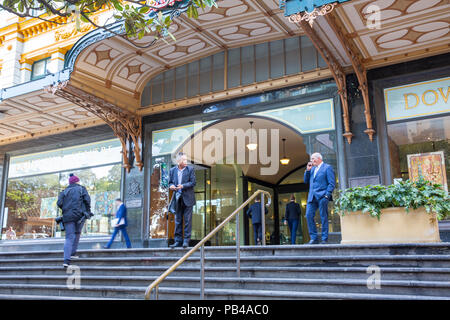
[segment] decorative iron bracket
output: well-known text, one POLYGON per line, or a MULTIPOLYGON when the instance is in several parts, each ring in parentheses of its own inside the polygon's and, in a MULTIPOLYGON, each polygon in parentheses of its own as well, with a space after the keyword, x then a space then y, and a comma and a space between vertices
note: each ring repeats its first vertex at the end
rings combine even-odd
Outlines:
POLYGON ((310 24, 298 14, 296 15, 291 15, 288 20, 293 23, 298 23, 301 27, 305 33, 312 42, 327 64, 330 70, 337 85, 338 89, 338 93, 340 97, 342 105, 344 125, 344 135, 350 145, 353 135, 350 130, 350 120, 348 108, 347 92, 346 81, 346 76, 341 65, 338 62, 320 38, 312 28, 310 24))
POLYGON ((366 122, 367 129, 364 132, 369 135, 369 139, 373 142, 373 136, 375 132, 372 125, 372 119, 370 111, 370 105, 368 89, 367 76, 367 72, 361 60, 351 47, 344 37, 343 34, 336 24, 335 17, 328 14, 325 18, 330 26, 333 30, 340 42, 352 64, 353 69, 357 77, 359 83, 359 87, 358 87, 362 94, 364 105, 365 111, 364 111, 366 122))
POLYGON ((127 145, 130 138, 134 145, 133 150, 137 166, 142 172, 143 164, 141 155, 142 145, 141 147, 142 124, 142 118, 126 110, 124 110, 104 100, 75 87, 69 84, 69 80, 56 84, 44 88, 45 91, 65 99, 83 108, 97 116, 107 123, 112 129, 116 137, 118 137, 122 146, 123 162, 123 166, 129 173, 133 165, 129 160, 127 145))

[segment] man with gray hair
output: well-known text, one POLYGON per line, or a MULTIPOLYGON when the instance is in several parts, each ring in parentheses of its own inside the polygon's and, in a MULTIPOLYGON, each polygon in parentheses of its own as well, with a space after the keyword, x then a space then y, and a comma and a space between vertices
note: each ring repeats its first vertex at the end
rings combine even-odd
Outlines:
POLYGON ((328 202, 332 200, 332 193, 335 187, 335 174, 332 166, 323 162, 321 153, 313 153, 311 156, 311 160, 307 165, 304 175, 304 182, 309 184, 309 191, 307 203, 306 216, 307 224, 311 240, 310 240, 309 244, 319 244, 316 226, 314 220, 315 213, 319 208, 322 230, 321 244, 326 244, 328 240, 328 202))
POLYGON ((194 168, 187 165, 187 157, 185 153, 178 153, 176 159, 178 165, 170 169, 169 176, 169 189, 174 191, 170 206, 168 207, 175 207, 175 240, 174 244, 170 246, 171 248, 184 246, 184 248, 188 247, 191 236, 192 224, 192 217, 193 207, 195 203, 195 196, 194 189, 196 182, 195 172, 194 168), (176 201, 173 206, 172 201, 176 201), (183 219, 184 221, 184 230, 183 227, 183 219))

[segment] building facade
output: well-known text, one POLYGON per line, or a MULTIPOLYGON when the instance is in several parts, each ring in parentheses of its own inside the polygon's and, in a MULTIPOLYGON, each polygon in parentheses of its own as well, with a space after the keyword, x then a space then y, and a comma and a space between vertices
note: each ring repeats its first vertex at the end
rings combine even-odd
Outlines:
MULTIPOLYGON (((220 223, 256 190, 263 189, 272 194, 266 229, 266 243, 288 244, 289 232, 283 222, 285 205, 292 193, 302 207, 302 225, 297 235, 297 244, 309 241, 304 215, 308 188, 302 177, 311 153, 320 152, 336 173, 335 197, 344 188, 374 184, 390 184, 413 177, 420 172, 448 187, 450 172, 449 151, 450 127, 450 70, 448 1, 387 1, 378 3, 380 25, 372 26, 370 1, 348 1, 337 4, 326 16, 320 16, 311 24, 288 12, 292 6, 281 7, 274 0, 254 1, 224 0, 217 8, 203 10, 196 21, 181 15, 171 27, 177 41, 166 43, 160 40, 150 47, 151 35, 132 43, 102 30, 93 30, 87 24, 78 32, 72 24, 60 27, 10 16, 0 28, 0 83, 1 87, 0 150, 2 157, 1 218, 3 243, 25 239, 56 241, 62 236, 52 219, 58 214, 54 202, 58 192, 66 186, 69 172, 77 173, 92 195, 94 217, 86 226, 83 235, 86 242, 96 243, 109 237, 113 198, 122 197, 128 209, 130 236, 138 246, 166 246, 173 236, 174 218, 166 212, 169 196, 167 174, 177 152, 184 151, 196 170, 197 180, 192 239, 200 240, 220 223), (251 151, 246 146, 250 141, 258 144, 257 151, 251 151), (279 162, 284 156, 290 160, 286 166, 279 162)), ((211 241, 210 245, 228 245, 236 242, 235 226, 232 222, 211 241)), ((330 242, 340 241, 340 220, 330 203, 330 242)), ((242 244, 253 244, 251 223, 245 214, 240 214, 242 244)), ((441 239, 449 242, 446 221, 440 221, 441 239)), ((104 9, 96 17, 103 22, 111 13, 104 9)))

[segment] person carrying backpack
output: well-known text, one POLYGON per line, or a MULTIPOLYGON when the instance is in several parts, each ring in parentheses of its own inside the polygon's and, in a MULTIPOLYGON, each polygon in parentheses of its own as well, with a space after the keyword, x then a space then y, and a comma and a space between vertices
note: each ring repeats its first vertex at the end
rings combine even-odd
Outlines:
POLYGON ((82 229, 84 225, 85 219, 91 215, 91 199, 85 187, 79 184, 79 178, 71 173, 69 179, 69 185, 65 190, 61 191, 58 197, 57 206, 62 209, 63 218, 63 222, 65 230, 64 257, 63 267, 67 267, 70 265, 71 259, 76 258, 76 253, 82 229))

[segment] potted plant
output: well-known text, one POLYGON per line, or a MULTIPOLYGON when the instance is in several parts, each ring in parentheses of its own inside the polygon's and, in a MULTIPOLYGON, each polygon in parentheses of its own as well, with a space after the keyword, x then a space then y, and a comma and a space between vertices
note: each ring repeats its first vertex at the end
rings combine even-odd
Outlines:
POLYGON ((342 243, 404 243, 427 242, 440 242, 439 232, 437 220, 441 220, 450 215, 450 198, 447 192, 443 190, 441 185, 431 183, 420 177, 415 183, 408 180, 389 186, 378 185, 350 188, 343 191, 335 203, 335 210, 340 214, 341 224, 342 243))

